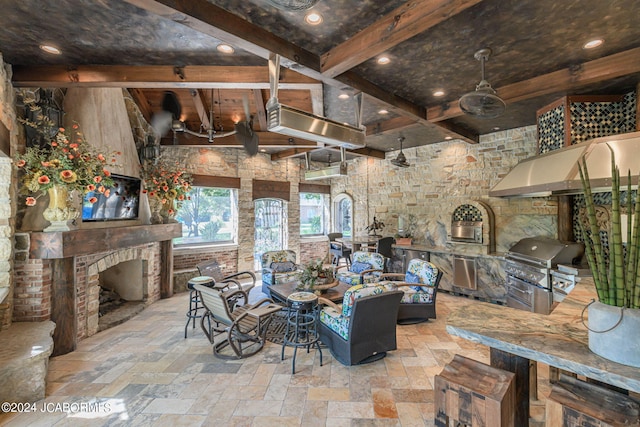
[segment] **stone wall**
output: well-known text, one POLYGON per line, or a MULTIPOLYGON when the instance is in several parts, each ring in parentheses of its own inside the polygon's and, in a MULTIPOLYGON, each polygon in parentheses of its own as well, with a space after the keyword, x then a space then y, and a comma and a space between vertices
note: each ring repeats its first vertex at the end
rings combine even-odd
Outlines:
POLYGON ((14 184, 16 173, 13 169, 10 156, 18 149, 18 127, 16 123, 15 100, 14 90, 11 84, 11 71, 10 66, 5 64, 0 51, 0 330, 7 329, 11 323, 13 307, 12 299, 13 289, 12 290, 13 272, 12 262, 13 256, 13 235, 15 227, 16 206, 15 204, 17 188, 14 184))
POLYGON ((536 154, 537 141, 535 125, 481 136, 479 144, 472 145, 458 140, 402 150, 411 166, 407 168, 399 168, 391 165, 388 159, 397 156, 397 152, 388 152, 386 160, 361 158, 349 163, 348 177, 332 178, 332 198, 343 192, 351 195, 354 201, 354 227, 356 235, 365 234, 364 228, 371 223, 374 215, 386 225, 382 235, 392 235, 397 232, 398 216, 413 214, 416 219, 416 231, 413 243, 439 247, 451 247, 449 240, 451 217, 457 206, 476 200, 484 202, 495 214, 496 252, 503 252, 520 239, 533 233, 553 237, 557 235, 557 202, 552 198, 503 199, 487 197, 489 190, 519 161, 536 154))

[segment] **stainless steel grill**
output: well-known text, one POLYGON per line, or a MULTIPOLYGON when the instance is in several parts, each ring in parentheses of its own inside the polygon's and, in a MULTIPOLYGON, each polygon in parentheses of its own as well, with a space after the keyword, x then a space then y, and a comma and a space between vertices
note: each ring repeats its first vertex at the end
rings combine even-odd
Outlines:
POLYGON ((544 237, 532 237, 523 239, 510 248, 506 255, 506 264, 505 269, 507 277, 507 306, 521 309, 538 313, 549 314, 553 303, 552 285, 553 287, 552 269, 559 264, 578 264, 584 252, 584 245, 580 243, 566 242, 544 237))

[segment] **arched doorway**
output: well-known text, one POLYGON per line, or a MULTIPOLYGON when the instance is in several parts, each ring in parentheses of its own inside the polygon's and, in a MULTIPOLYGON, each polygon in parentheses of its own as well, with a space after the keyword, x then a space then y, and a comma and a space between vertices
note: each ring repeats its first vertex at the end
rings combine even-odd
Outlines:
POLYGON ((343 193, 335 197, 333 204, 333 231, 342 233, 344 237, 352 237, 353 233, 353 200, 350 195, 343 193))
POLYGON ((260 259, 263 253, 269 251, 286 249, 288 239, 287 232, 287 202, 281 199, 267 198, 254 200, 254 207, 255 211, 254 236, 255 241, 254 248, 254 268, 257 272, 261 267, 260 259))

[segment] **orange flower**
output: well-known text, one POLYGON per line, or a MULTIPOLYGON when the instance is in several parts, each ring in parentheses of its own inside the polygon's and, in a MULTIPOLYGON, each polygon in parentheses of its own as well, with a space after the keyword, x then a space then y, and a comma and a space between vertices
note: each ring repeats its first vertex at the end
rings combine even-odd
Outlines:
POLYGON ((74 159, 74 155, 70 154, 69 153, 68 157, 71 161, 72 160, 74 159))
POLYGON ((100 183, 102 181, 102 177, 100 176, 95 176, 93 179, 94 182, 96 183, 100 183))
POLYGON ((92 204, 96 203, 98 199, 95 197, 91 197, 87 200, 92 204))
POLYGON ((92 184, 88 184, 90 185, 87 185, 87 190, 90 191, 95 191, 96 187, 96 186, 92 184))
POLYGON ((26 163, 26 161, 24 160, 20 160, 16 162, 16 166, 19 167, 24 167, 24 166, 26 163))
POLYGON ((36 198, 32 197, 27 197, 26 200, 25 204, 28 206, 32 206, 36 205, 36 198))
POLYGON ((49 183, 50 181, 49 177, 45 175, 43 175, 38 178, 38 183, 42 185, 45 185, 49 183))
POLYGON ((45 167, 49 167, 51 165, 50 162, 43 161, 42 163, 41 161, 42 166, 45 167))
POLYGON ((58 144, 56 141, 52 141, 51 144, 54 148, 55 147, 59 145, 58 144))
POLYGON ((76 123, 75 122, 72 126, 73 129, 78 129, 79 127, 80 126, 76 123))
POLYGON ((169 187, 166 185, 165 184, 162 188, 165 192, 169 190, 169 187))
POLYGON ((104 192, 104 196, 108 198, 110 195, 110 190, 108 189, 107 188, 104 192))
POLYGON ((79 146, 79 144, 75 143, 73 143, 69 145, 69 147, 75 150, 77 150, 79 146))
POLYGON ((144 194, 147 194, 148 192, 148 190, 144 189, 146 190, 142 190, 143 195, 144 194))
POLYGON ((98 192, 100 193, 104 193, 106 189, 105 187, 101 185, 101 186, 98 187, 98 192))
POLYGON ((102 161, 106 160, 105 159, 104 155, 100 153, 100 154, 97 155, 98 160, 102 161))
POLYGON ((66 130, 62 127, 60 127, 59 130, 59 132, 64 133, 65 131, 66 130))
POLYGON ((165 198, 164 197, 161 201, 162 204, 166 204, 167 203, 167 199, 165 198))
POLYGON ((173 209, 169 209, 168 212, 169 215, 173 215, 175 213, 173 209))
POLYGON ((178 200, 180 201, 183 201, 185 197, 183 194, 181 194, 178 196, 178 200))
POLYGON ((111 175, 110 171, 109 171, 105 169, 103 169, 103 174, 108 177, 111 176, 111 175))
POLYGON ((71 183, 76 182, 77 178, 77 176, 74 171, 69 170, 65 170, 60 173, 60 174, 62 181, 69 183, 71 183))

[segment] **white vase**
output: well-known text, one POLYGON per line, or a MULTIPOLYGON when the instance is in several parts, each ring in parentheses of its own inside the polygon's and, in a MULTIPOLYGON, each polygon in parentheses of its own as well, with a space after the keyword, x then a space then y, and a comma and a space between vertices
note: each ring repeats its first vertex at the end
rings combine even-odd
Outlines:
POLYGON ((598 302, 594 302, 588 306, 588 319, 589 331, 588 335, 589 349, 596 354, 609 360, 629 366, 640 367, 640 309, 622 308, 609 305, 598 302))

